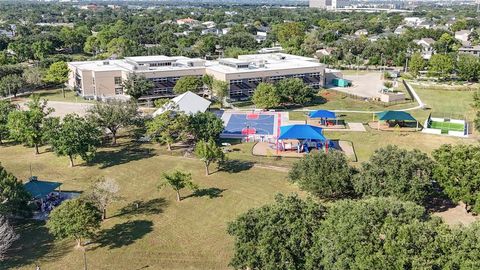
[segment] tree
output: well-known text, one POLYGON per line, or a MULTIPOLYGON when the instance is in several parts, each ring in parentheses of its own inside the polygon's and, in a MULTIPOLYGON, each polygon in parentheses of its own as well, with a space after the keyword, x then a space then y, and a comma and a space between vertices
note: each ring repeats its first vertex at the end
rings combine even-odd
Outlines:
POLYGON ((279 81, 275 86, 279 93, 281 98, 281 102, 285 103, 289 103, 297 105, 305 105, 309 103, 313 100, 314 94, 311 88, 304 83, 301 79, 297 78, 289 78, 279 81))
POLYGON ((42 69, 34 67, 26 69, 25 69, 22 75, 23 76, 23 80, 31 87, 35 87, 42 86, 43 82, 44 75, 42 69))
POLYGON ((313 244, 313 234, 321 225, 325 212, 325 208, 310 199, 308 200, 302 200, 296 196, 289 196, 277 195, 273 204, 263 206, 256 209, 252 209, 236 218, 236 220, 228 224, 228 233, 234 237, 234 254, 230 264, 236 269, 265 269, 269 270, 278 269, 306 269, 306 255, 313 244))
POLYGON ((213 86, 214 79, 213 76, 206 74, 202 76, 202 81, 203 85, 207 87, 210 90, 212 90, 213 86))
POLYGON ((33 57, 37 60, 43 60, 54 51, 54 47, 52 42, 48 40, 40 40, 32 43, 33 57))
POLYGON ((1 215, 0 216, 0 260, 1 262, 4 258, 5 260, 5 255, 8 250, 12 245, 19 237, 15 232, 13 228, 9 223, 6 217, 1 215))
POLYGON ((348 165, 348 161, 343 153, 339 151, 332 151, 327 154, 322 152, 318 153, 311 153, 295 163, 290 171, 288 176, 290 181, 299 185, 301 189, 321 198, 339 198, 348 196, 353 194, 353 186, 351 178, 352 178, 353 169, 348 165))
POLYGON ((109 131, 112 137, 112 145, 116 145, 117 135, 118 131, 122 128, 126 128, 134 125, 139 121, 140 115, 138 109, 138 105, 134 102, 127 102, 119 100, 112 100, 105 102, 101 103, 99 102, 94 104, 94 106, 89 109, 88 115, 96 125, 109 131))
POLYGON ((9 74, 0 79, 0 94, 4 96, 13 95, 15 98, 21 88, 25 85, 24 84, 23 78, 19 75, 13 74, 9 74))
POLYGON ((66 239, 71 238, 75 239, 77 243, 77 247, 82 247, 82 240, 93 236, 96 230, 100 228, 101 218, 101 213, 92 203, 78 199, 74 199, 72 200, 67 200, 53 210, 50 214, 46 226, 51 234, 60 239, 66 239))
POLYGON ((353 178, 353 183, 356 193, 363 196, 394 196, 400 199, 419 203, 423 203, 430 195, 432 191, 432 172, 434 164, 432 160, 425 154, 417 150, 409 151, 401 149, 396 146, 386 146, 388 147, 377 149, 367 162, 362 164, 362 168, 359 174, 353 178))
POLYGON ((421 70, 422 71, 425 67, 425 62, 421 54, 419 53, 414 53, 411 58, 409 63, 409 67, 408 67, 410 72, 414 77, 418 77, 421 70))
POLYGON ((190 133, 193 137, 195 141, 202 140, 206 141, 211 140, 217 140, 224 129, 223 121, 214 114, 210 112, 197 112, 197 113, 188 117, 188 125, 190 133))
POLYGON ((207 177, 210 173, 209 170, 209 166, 213 163, 218 163, 224 160, 225 156, 221 148, 217 146, 217 145, 213 139, 206 141, 202 139, 202 140, 198 141, 195 148, 195 152, 196 156, 204 162, 206 175, 207 177))
POLYGON ((480 75, 480 62, 478 58, 478 57, 468 54, 459 54, 458 59, 456 64, 458 76, 462 79, 468 81, 478 80, 478 79, 480 75))
POLYGON ((448 55, 438 54, 433 54, 429 61, 429 70, 428 72, 429 76, 437 76, 443 79, 447 78, 452 72, 454 68, 454 63, 452 58, 448 55))
MULTIPOLYGON (((407 226, 415 222, 426 222, 425 209, 411 202, 402 202, 394 198, 369 198, 371 199, 357 201, 349 200, 338 201, 330 207, 319 229, 315 231, 312 241, 313 245, 307 256, 307 269, 330 269, 334 270, 347 269, 418 269, 410 266, 423 257, 423 252, 432 250, 437 243, 427 238, 423 231, 403 230, 407 226), (426 239, 426 243, 420 243, 407 242, 411 245, 402 248, 397 245, 391 241, 410 236, 417 240, 426 239), (404 252, 408 254, 405 256, 399 256, 404 252)), ((428 267, 419 269, 437 269, 434 264, 434 267, 428 267)), ((443 256, 440 251, 435 256, 443 256)))
POLYGON ((279 24, 274 27, 274 32, 279 42, 281 43, 282 47, 286 48, 291 47, 299 49, 304 40, 305 34, 305 25, 299 22, 288 22, 279 24))
POLYGON ((95 182, 87 193, 87 199, 93 203, 100 211, 102 214, 102 220, 105 220, 107 217, 107 207, 113 202, 119 199, 118 193, 120 188, 117 182, 113 179, 101 177, 95 182))
POLYGON ((153 119, 147 123, 147 135, 153 140, 157 142, 162 144, 166 144, 168 151, 171 151, 171 145, 176 142, 182 141, 186 139, 188 128, 188 117, 183 113, 178 112, 166 111, 153 119))
POLYGON ((435 150, 432 154, 436 162, 433 172, 434 179, 439 183, 443 190, 453 201, 457 202, 461 201, 465 203, 466 209, 480 214, 480 168, 478 165, 480 161, 480 147, 463 145, 454 146, 450 145, 442 145, 439 149, 435 150))
POLYGON ((16 110, 17 110, 17 106, 13 104, 7 100, 0 100, 0 145, 3 144, 3 140, 9 137, 9 130, 7 125, 8 123, 8 117, 10 113, 16 110))
POLYGON ((182 94, 188 91, 195 92, 199 91, 198 90, 202 85, 202 81, 198 77, 192 76, 184 76, 179 79, 176 83, 173 90, 174 90, 175 94, 182 94))
POLYGON ((69 114, 64 117, 62 121, 58 121, 58 123, 53 125, 52 129, 48 131, 48 140, 56 154, 60 156, 68 156, 70 162, 70 166, 74 167, 74 160, 78 155, 84 160, 88 162, 95 156, 96 149, 101 142, 100 138, 102 133, 96 125, 92 121, 74 114, 69 114))
POLYGON ((274 108, 279 106, 280 104, 281 99, 279 94, 277 90, 274 85, 267 83, 263 83, 263 82, 259 84, 258 84, 257 88, 256 88, 252 98, 252 100, 256 107, 264 109, 274 108))
POLYGON ((150 80, 146 79, 145 77, 134 74, 131 74, 122 84, 123 87, 126 91, 126 93, 136 100, 137 100, 142 96, 147 93, 155 87, 154 83, 150 80))
POLYGON ((181 199, 180 191, 185 188, 189 188, 189 189, 194 191, 198 189, 197 185, 196 185, 192 182, 192 178, 190 173, 185 173, 181 171, 177 170, 174 171, 169 173, 164 173, 162 174, 162 178, 163 182, 160 184, 160 188, 166 185, 170 186, 176 193, 176 197, 178 202, 180 202, 182 198, 181 199))
POLYGON ((440 37, 434 44, 433 46, 435 50, 438 54, 446 54, 453 51, 453 49, 456 43, 456 41, 454 37, 448 33, 443 33, 440 37))
POLYGON ((60 61, 61 62, 56 62, 50 65, 50 66, 45 75, 44 80, 45 82, 50 83, 57 85, 61 85, 63 97, 65 98, 65 94, 64 87, 65 89, 65 84, 68 80, 70 71, 66 62, 60 61))
POLYGON ((217 80, 214 79, 212 86, 212 90, 214 94, 220 102, 220 106, 223 107, 224 101, 225 99, 228 95, 228 83, 223 81, 217 80))
POLYGON ((11 215, 29 216, 31 213, 30 209, 28 206, 31 197, 27 191, 25 190, 22 182, 17 180, 17 178, 12 174, 6 171, 5 168, 0 165, 0 215, 10 216, 11 215))
POLYGON ((39 146, 46 141, 44 134, 46 130, 47 116, 54 111, 52 108, 48 108, 46 100, 41 101, 39 95, 32 95, 32 99, 27 104, 28 111, 14 111, 9 114, 7 126, 10 132, 10 137, 17 141, 21 142, 28 146, 35 148, 35 153, 39 155, 39 146))

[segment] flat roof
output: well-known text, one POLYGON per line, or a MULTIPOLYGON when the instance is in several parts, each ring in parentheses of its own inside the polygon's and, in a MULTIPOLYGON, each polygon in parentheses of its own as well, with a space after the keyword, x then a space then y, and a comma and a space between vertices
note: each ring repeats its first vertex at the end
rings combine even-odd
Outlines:
POLYGON ((197 58, 190 58, 182 56, 178 56, 172 57, 160 55, 154 56, 149 56, 127 57, 125 59, 113 60, 105 60, 74 62, 69 62, 70 65, 81 70, 106 71, 124 71, 141 73, 159 71, 184 70, 189 70, 208 69, 222 73, 228 74, 237 73, 245 73, 266 70, 287 70, 305 68, 325 67, 325 65, 318 63, 318 59, 281 53, 271 53, 269 54, 258 54, 242 55, 237 58, 225 58, 214 61, 208 61, 197 58), (161 62, 170 60, 180 65, 148 67, 140 65, 144 63, 161 62), (221 62, 236 64, 250 65, 248 68, 238 68, 221 64, 221 62), (189 62, 197 63, 203 61, 206 65, 190 66, 186 64, 189 62), (134 63, 138 63, 137 67, 134 63))

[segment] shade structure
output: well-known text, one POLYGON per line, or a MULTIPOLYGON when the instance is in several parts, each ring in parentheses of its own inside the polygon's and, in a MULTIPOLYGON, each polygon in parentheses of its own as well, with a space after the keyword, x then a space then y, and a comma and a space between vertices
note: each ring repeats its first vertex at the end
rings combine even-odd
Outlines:
POLYGON ((417 120, 408 113, 403 111, 385 111, 383 112, 377 113, 379 120, 384 121, 394 120, 403 121, 415 121, 417 120))
POLYGON ((318 110, 310 112, 309 117, 312 118, 319 118, 334 119, 336 118, 336 114, 334 112, 326 110, 318 110))
POLYGON ((32 198, 37 199, 45 197, 56 189, 63 184, 56 182, 43 181, 37 180, 31 180, 23 185, 26 191, 30 194, 32 198))
POLYGON ((280 134, 279 139, 291 139, 308 140, 306 139, 315 140, 319 140, 326 141, 326 137, 322 134, 322 128, 317 127, 309 125, 287 125, 289 126, 284 126, 280 127, 280 134))

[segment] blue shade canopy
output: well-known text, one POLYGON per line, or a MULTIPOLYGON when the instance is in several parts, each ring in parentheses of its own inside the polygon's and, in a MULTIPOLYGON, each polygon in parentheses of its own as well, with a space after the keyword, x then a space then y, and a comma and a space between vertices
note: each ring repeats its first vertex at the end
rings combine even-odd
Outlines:
POLYGON ((322 134, 322 128, 309 125, 287 125, 289 126, 284 126, 280 127, 280 134, 279 139, 300 139, 305 140, 303 139, 319 140, 326 141, 326 137, 322 134))
POLYGON ((416 121, 416 119, 412 117, 409 113, 402 111, 385 111, 383 112, 377 113, 379 120, 384 121, 392 120, 407 121, 416 121))
POLYGON ((24 187, 27 192, 35 199, 45 197, 56 189, 60 186, 61 186, 61 183, 55 182, 44 181, 34 180, 30 180, 30 181, 24 184, 24 187))
POLYGON ((312 118, 321 118, 334 119, 336 118, 336 114, 334 112, 326 110, 316 110, 318 111, 314 111, 310 112, 309 117, 312 118))

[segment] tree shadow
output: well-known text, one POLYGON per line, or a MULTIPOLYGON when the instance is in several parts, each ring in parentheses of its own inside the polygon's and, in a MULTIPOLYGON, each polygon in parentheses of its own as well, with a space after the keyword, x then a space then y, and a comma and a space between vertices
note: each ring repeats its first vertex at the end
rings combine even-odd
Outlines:
POLYGON ((93 249, 100 247, 106 247, 110 249, 120 248, 126 246, 130 245, 142 238, 149 233, 153 231, 153 222, 146 220, 131 220, 124 223, 114 225, 112 228, 104 230, 100 232, 101 237, 96 241, 99 245, 93 249))
POLYGON ((183 197, 183 199, 185 199, 191 197, 208 197, 211 199, 216 198, 223 197, 222 193, 228 189, 221 189, 213 187, 210 188, 200 189, 199 189, 195 191, 191 194, 187 196, 183 197))
POLYGON ((436 213, 448 211, 449 209, 454 208, 458 205, 449 199, 449 198, 442 194, 436 194, 433 196, 428 198, 424 205, 427 211, 428 212, 436 212, 436 213))
POLYGON ((219 171, 224 171, 230 173, 237 173, 251 169, 254 165, 254 162, 249 161, 237 160, 226 160, 220 164, 219 167, 219 171))
POLYGON ((144 201, 138 200, 130 203, 124 207, 120 209, 119 213, 111 217, 116 217, 130 215, 130 216, 137 215, 148 215, 159 214, 163 212, 163 208, 167 206, 168 202, 163 198, 157 198, 148 201, 144 201))
POLYGON ((11 269, 20 267, 34 263, 41 259, 55 260, 63 256, 70 251, 70 247, 64 247, 63 245, 57 246, 54 245, 54 237, 49 234, 44 221, 35 221, 29 220, 27 221, 22 221, 14 225, 16 232, 21 236, 13 245, 7 254, 7 260, 2 262, 0 265, 0 269, 11 269))
POLYGON ((91 164, 101 164, 102 169, 118 165, 125 164, 129 162, 149 158, 155 156, 154 150, 150 148, 146 148, 142 147, 140 143, 132 143, 122 147, 118 150, 103 151, 97 152, 94 158, 91 162, 91 164))

